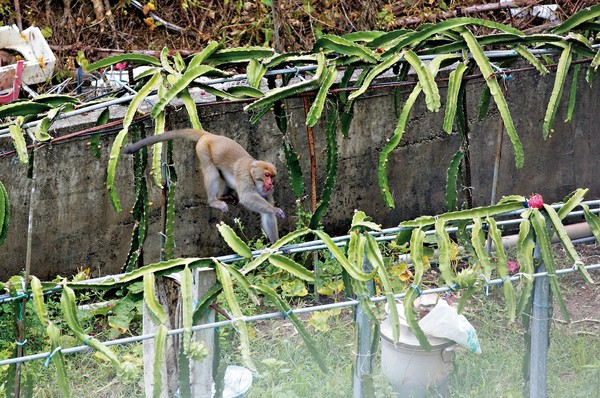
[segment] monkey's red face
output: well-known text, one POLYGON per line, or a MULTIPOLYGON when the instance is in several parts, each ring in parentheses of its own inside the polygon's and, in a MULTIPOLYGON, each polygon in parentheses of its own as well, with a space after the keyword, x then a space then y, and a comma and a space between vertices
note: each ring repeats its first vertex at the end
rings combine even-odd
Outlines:
POLYGON ((263 176, 263 187, 265 192, 269 192, 273 187, 273 182, 274 184, 273 177, 274 177, 271 173, 267 172, 265 172, 263 176))
POLYGON ((277 172, 273 165, 267 162, 261 161, 254 161, 252 167, 252 171, 251 171, 256 187, 261 195, 265 196, 267 194, 274 188, 275 179, 277 172))

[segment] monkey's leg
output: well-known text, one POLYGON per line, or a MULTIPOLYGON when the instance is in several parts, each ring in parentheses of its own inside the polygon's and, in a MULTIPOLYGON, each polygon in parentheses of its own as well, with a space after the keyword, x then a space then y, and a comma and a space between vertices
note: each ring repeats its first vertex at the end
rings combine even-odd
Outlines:
POLYGON ((219 195, 222 191, 224 182, 221 177, 219 171, 212 162, 209 157, 205 155, 201 149, 199 144, 196 151, 200 161, 204 182, 206 192, 209 206, 220 210, 224 212, 228 212, 228 205, 223 201, 219 199, 219 195))
POLYGON ((239 203, 239 199, 237 195, 236 191, 230 188, 225 184, 224 185, 222 192, 219 196, 218 199, 223 201, 227 203, 228 204, 235 205, 239 203))

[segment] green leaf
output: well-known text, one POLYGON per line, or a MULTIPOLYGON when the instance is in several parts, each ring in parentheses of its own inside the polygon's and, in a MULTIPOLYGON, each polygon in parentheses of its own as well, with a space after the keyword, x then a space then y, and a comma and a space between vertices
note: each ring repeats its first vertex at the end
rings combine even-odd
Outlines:
POLYGON ((597 70, 597 69, 600 64, 600 49, 599 49, 593 59, 590 66, 595 70, 597 70))
POLYGON ((404 57, 416 71, 419 81, 425 95, 425 100, 428 110, 437 112, 441 106, 441 101, 439 91, 434 79, 434 75, 430 69, 424 64, 412 50, 406 50, 404 53, 404 57))
POLYGON ((386 34, 385 32, 379 31, 356 31, 358 32, 353 32, 340 36, 344 39, 353 42, 364 42, 368 43, 386 34))
POLYGON ((122 207, 116 190, 115 181, 116 168, 121 151, 125 140, 127 135, 127 129, 122 129, 116 137, 111 150, 108 167, 107 168, 107 180, 106 184, 109 197, 114 209, 118 212, 122 211, 122 207))
MULTIPOLYGON (((421 84, 415 86, 405 103, 401 113, 393 136, 387 142, 380 154, 378 170, 378 180, 382 195, 387 207, 394 208, 395 204, 389 188, 387 172, 389 157, 391 153, 399 144, 403 136, 410 114, 412 108, 422 90, 421 84)), ((437 75, 440 63, 444 61, 456 57, 455 55, 443 55, 435 58, 430 64, 431 72, 434 77, 437 75)))
POLYGON ((560 220, 564 219, 573 209, 579 205, 589 190, 590 189, 585 189, 579 188, 568 196, 569 199, 566 201, 558 211, 558 216, 560 220))
POLYGON ((164 228, 165 239, 162 251, 163 259, 168 259, 174 257, 175 241, 174 235, 175 213, 175 198, 177 175, 172 160, 172 141, 167 148, 166 160, 168 165, 168 177, 171 182, 167 182, 165 187, 167 196, 166 207, 166 218, 164 228))
POLYGON ((101 282, 94 283, 90 283, 86 281, 76 282, 69 283, 69 286, 74 289, 81 289, 117 287, 125 284, 129 284, 139 279, 142 279, 144 275, 151 273, 158 275, 170 274, 181 271, 187 266, 191 268, 208 267, 212 266, 212 260, 207 258, 177 258, 150 264, 136 269, 123 275, 118 278, 107 279, 101 282))
POLYGON ((396 302, 388 273, 383 261, 382 255, 378 245, 374 237, 368 234, 365 234, 366 243, 365 248, 365 255, 368 260, 378 272, 379 279, 380 279, 386 296, 388 307, 388 313, 390 317, 390 323, 392 327, 392 339, 394 343, 399 341, 400 329, 400 322, 396 302))
POLYGON ((550 220, 552 227, 558 236, 569 259, 573 262, 575 267, 577 267, 588 283, 594 283, 591 277, 585 267, 583 262, 576 251, 572 242, 558 214, 551 206, 544 204, 544 208, 550 220))
POLYGON ((315 275, 310 271, 305 268, 290 258, 282 255, 277 254, 273 254, 267 259, 271 264, 299 278, 308 282, 315 282, 315 275))
POLYGON ((248 47, 227 48, 216 51, 206 58, 204 62, 214 65, 218 65, 228 63, 233 63, 248 62, 252 59, 263 59, 268 58, 274 55, 274 50, 269 48, 248 46, 248 47))
POLYGON ((123 129, 117 135, 111 149, 107 171, 107 178, 106 183, 111 203, 116 211, 120 212, 122 208, 116 191, 115 180, 116 169, 124 142, 127 136, 128 130, 132 122, 138 108, 148 95, 162 83, 162 77, 158 72, 139 90, 132 100, 129 106, 123 121, 123 129))
POLYGON ((170 74, 178 76, 179 74, 172 66, 168 59, 169 51, 167 47, 163 47, 160 54, 160 60, 163 70, 170 74))
POLYGON ((521 57, 527 60, 531 64, 539 71, 541 75, 545 75, 549 73, 549 71, 528 49, 524 46, 519 44, 513 48, 521 57))
POLYGON ((311 231, 306 228, 298 230, 294 231, 281 238, 266 251, 262 253, 257 257, 253 260, 245 265, 241 270, 244 275, 254 270, 271 256, 273 252, 279 249, 285 245, 292 242, 297 239, 305 235, 311 231))
POLYGON ((462 82, 462 78, 467 68, 465 64, 461 62, 457 66, 455 70, 450 73, 448 86, 448 90, 446 104, 446 110, 443 124, 443 128, 446 133, 451 134, 457 108, 459 92, 462 82))
POLYGON ((451 221, 470 220, 479 217, 488 217, 521 209, 523 208, 523 201, 519 202, 512 202, 488 206, 445 213, 437 216, 422 216, 413 220, 405 221, 400 223, 400 227, 423 227, 435 224, 436 220, 440 218, 447 222, 451 221))
POLYGON ((323 76, 321 85, 313 103, 311 106, 306 118, 306 126, 313 127, 317 122, 321 116, 327 96, 329 90, 337 78, 338 74, 337 70, 335 66, 330 66, 326 71, 323 76))
POLYGON ((412 231, 410 246, 410 257, 413 263, 414 269, 414 275, 413 284, 406 293, 403 303, 406 321, 411 330, 417 338, 422 348, 426 351, 430 351, 432 348, 420 326, 419 326, 417 317, 414 306, 414 300, 418 297, 420 289, 422 276, 424 271, 423 258, 423 241, 425 237, 425 233, 419 228, 417 228, 412 231))
POLYGON ((551 132, 551 127, 554 121, 560 100, 562 96, 563 87, 565 83, 572 58, 571 44, 570 44, 562 51, 556 70, 556 77, 545 115, 542 131, 544 139, 548 138, 551 132))
POLYGON ((517 168, 521 168, 524 163, 524 159, 523 148, 515 129, 513 121, 505 98, 497 81, 492 67, 483 50, 477 42, 473 34, 463 27, 457 28, 457 30, 465 40, 475 60, 485 79, 491 94, 495 101, 505 126, 506 130, 514 149, 515 155, 515 163, 517 168))
POLYGON ((77 309, 73 290, 68 286, 64 284, 60 301, 64 320, 69 328, 79 340, 102 354, 109 359, 115 368, 120 372, 122 371, 121 363, 113 351, 95 338, 89 335, 85 335, 77 317, 77 309))
MULTIPOLYGON (((581 64, 575 64, 573 67, 573 73, 572 77, 571 86, 567 111, 567 116, 565 122, 569 123, 572 121, 575 108, 578 81, 581 68, 581 64)), ((578 59, 582 59, 579 56, 578 59)))
POLYGON ((43 327, 48 327, 50 322, 44 301, 42 286, 40 281, 36 276, 31 276, 31 281, 32 297, 35 311, 38 318, 43 327))
POLYGON ((164 349, 166 341, 168 329, 164 324, 161 324, 156 331, 154 338, 154 356, 153 379, 153 398, 160 398, 162 394, 162 369, 163 357, 164 349))
POLYGON ((254 59, 251 59, 247 66, 246 71, 249 86, 254 88, 259 89, 261 84, 261 80, 267 70, 266 66, 262 63, 254 59))
POLYGON ((537 242, 539 246, 542 259, 546 269, 550 287, 553 295, 566 322, 570 324, 570 316, 558 285, 555 265, 550 238, 546 226, 546 222, 544 217, 538 209, 532 209, 530 220, 533 226, 536 236, 537 242))
MULTIPOLYGON (((58 381, 60 391, 63 398, 70 398, 69 381, 66 373, 66 369, 63 353, 59 350, 52 357, 52 361, 56 367, 57 371, 58 381)), ((47 326, 46 330, 51 342, 50 350, 53 352, 60 346, 60 330, 52 321, 47 326)))
POLYGON ((240 239, 232 228, 228 225, 222 222, 216 225, 221 235, 230 248, 237 254, 242 257, 247 258, 252 258, 252 252, 250 248, 240 239))
MULTIPOLYGON (((580 204, 583 209, 585 219, 589 226, 592 232, 595 237, 597 242, 600 242, 600 218, 591 212, 588 206, 584 204, 580 204)), ((0 239, 0 245, 2 242, 0 239)))
POLYGON ((250 339, 246 323, 240 318, 243 318, 243 314, 235 297, 229 272, 226 266, 220 262, 215 260, 216 266, 216 271, 218 279, 222 285, 223 289, 223 294, 226 302, 232 313, 234 320, 233 324, 240 337, 240 343, 242 359, 246 367, 252 371, 256 371, 256 369, 251 358, 250 349, 250 339))
POLYGON ((395 204, 388 183, 388 167, 389 157, 392 152, 399 144, 402 138, 410 115, 410 111, 412 108, 422 90, 420 85, 416 85, 406 101, 403 108, 392 138, 388 140, 380 154, 378 172, 378 179, 380 188, 385 202, 388 207, 394 208, 395 204))
POLYGON ((386 57, 405 48, 414 46, 423 42, 432 36, 447 31, 470 25, 482 26, 487 28, 500 30, 500 31, 517 35, 522 36, 522 32, 516 29, 506 25, 485 20, 473 18, 454 18, 424 27, 416 32, 405 36, 401 40, 396 43, 384 53, 383 57, 386 57))
POLYGON ((363 61, 369 63, 374 63, 378 62, 378 58, 375 53, 368 48, 342 37, 329 34, 326 34, 318 39, 313 46, 313 52, 321 51, 324 49, 348 56, 354 56, 359 58, 363 61))
POLYGON ((20 124, 18 125, 14 124, 9 126, 9 132, 13 140, 13 142, 21 164, 27 164, 29 159, 27 151, 25 139, 22 132, 20 124))
POLYGON ((221 75, 225 74, 218 69, 207 65, 200 65, 195 67, 187 69, 183 75, 175 80, 170 88, 163 97, 159 98, 158 102, 154 106, 151 112, 152 117, 154 118, 176 97, 184 90, 197 78, 208 73, 215 73, 221 75))
POLYGON ((149 273, 143 276, 144 294, 144 301, 147 308, 150 316, 153 321, 157 325, 162 325, 166 323, 168 319, 168 317, 164 309, 156 297, 155 286, 155 277, 153 273, 149 273))
POLYGON ((293 84, 273 89, 267 92, 265 96, 244 107, 244 110, 249 111, 259 109, 266 107, 270 108, 275 102, 285 98, 297 95, 301 93, 313 90, 317 88, 321 79, 322 74, 325 72, 326 62, 325 57, 322 52, 317 55, 317 61, 318 63, 317 70, 313 78, 293 84))
POLYGON ((264 96, 263 92, 256 88, 251 87, 247 86, 233 86, 227 89, 227 93, 236 98, 242 99, 247 98, 260 98, 264 96))
POLYGON ((210 56, 222 46, 217 41, 212 41, 199 53, 194 55, 191 59, 188 65, 187 69, 193 68, 200 65, 210 56))
POLYGON ((161 66, 161 62, 156 57, 140 54, 121 54, 107 57, 93 63, 88 66, 86 71, 89 72, 112 65, 122 62, 126 62, 141 65, 148 65, 161 66))
MULTIPOLYGON (((153 180, 156 186, 162 189, 163 187, 162 165, 164 148, 163 143, 158 143, 152 146, 152 158, 151 167, 153 180)), ((164 133, 165 129, 166 121, 165 111, 158 114, 154 120, 154 127, 155 125, 154 134, 156 135, 164 133)), ((158 88, 158 96, 162 97, 168 88, 162 83, 158 88)))
POLYGON ((275 291, 266 285, 254 285, 253 288, 257 290, 269 298, 282 314, 286 314, 286 315, 294 325, 296 329, 299 333, 314 359, 316 360, 322 372, 327 374, 329 371, 322 356, 323 351, 318 349, 315 341, 311 335, 306 329, 300 320, 291 310, 291 309, 287 303, 279 297, 275 291))
POLYGON ((284 135, 283 144, 284 153, 285 157, 288 175, 293 194, 298 198, 302 196, 304 192, 304 183, 302 175, 302 172, 299 160, 299 156, 294 149, 288 137, 284 135))
POLYGON ((331 238, 325 232, 318 230, 312 230, 312 232, 318 236, 323 242, 327 248, 340 264, 348 273, 352 278, 362 282, 370 281, 376 273, 378 271, 375 269, 370 273, 365 273, 359 269, 346 258, 342 252, 339 247, 337 247, 331 238))
POLYGON ((329 207, 330 199, 333 192, 335 182, 337 174, 338 158, 337 143, 336 139, 337 131, 338 113, 336 107, 335 102, 332 102, 328 117, 325 131, 326 137, 327 161, 326 168, 326 178, 320 198, 319 202, 309 222, 309 228, 313 229, 317 229, 321 219, 329 207))
POLYGON ((180 274, 181 280, 181 287, 180 291, 181 297, 182 324, 183 328, 183 350, 186 356, 190 357, 190 351, 192 335, 193 304, 193 279, 192 272, 189 267, 186 266, 180 274))
POLYGON ((447 210, 450 211, 455 211, 457 208, 456 204, 457 196, 457 178, 460 171, 460 166, 464 155, 463 151, 459 149, 454 155, 447 172, 447 179, 445 195, 447 210))
POLYGON ((584 23, 592 20, 600 16, 600 4, 598 4, 593 6, 586 8, 576 13, 559 25, 553 29, 553 33, 560 35, 572 31, 580 25, 584 23))
POLYGON ((395 54, 394 56, 390 57, 377 65, 364 70, 368 72, 363 81, 360 88, 348 96, 348 100, 352 100, 363 94, 369 87, 374 79, 381 74, 390 68, 402 59, 403 54, 395 54))
POLYGON ((238 287, 241 287, 246 293, 256 306, 260 306, 261 302, 253 290, 251 284, 247 278, 239 271, 234 267, 228 267, 228 270, 233 278, 237 281, 238 287))
POLYGON ((16 102, 12 102, 5 105, 0 106, 0 118, 3 118, 11 116, 19 116, 38 115, 45 112, 53 108, 48 105, 44 104, 40 104, 30 101, 18 101, 16 102))
POLYGON ((483 269, 483 273, 485 276, 486 280, 489 280, 492 273, 492 263, 485 248, 485 234, 483 230, 483 225, 480 218, 476 217, 473 221, 473 228, 471 231, 471 243, 475 252, 477 256, 477 261, 480 268, 483 269))
POLYGON ((365 235, 361 233, 357 230, 352 230, 350 233, 350 238, 349 240, 347 253, 349 262, 356 268, 359 268, 363 264, 364 258, 364 253, 366 242, 365 235))
POLYGON ((514 322, 517 312, 516 313, 517 307, 516 296, 512 282, 509 278, 509 274, 507 262, 507 258, 502 241, 501 233, 497 226, 496 221, 492 218, 487 218, 487 222, 489 227, 489 234, 495 246, 497 261, 497 268, 499 276, 503 279, 503 291, 510 322, 514 322))
POLYGON ((478 111, 478 120, 482 120, 486 118, 487 115, 489 110, 489 106, 491 98, 491 94, 490 89, 488 85, 486 85, 482 90, 479 102, 478 111))
POLYGON ((530 300, 531 294, 533 290, 533 275, 535 271, 533 261, 533 255, 535 247, 535 242, 531 228, 531 223, 528 217, 520 222, 519 231, 517 242, 517 260, 520 266, 519 272, 529 276, 524 278, 524 282, 522 286, 518 300, 517 309, 518 316, 524 312, 530 300))
MULTIPOLYGON (((193 129, 202 129, 202 125, 199 119, 199 117, 197 112, 197 108, 195 103, 187 88, 186 88, 181 91, 180 97, 183 102, 188 113, 191 125, 193 129)), ((157 117, 164 113, 163 111, 157 115, 157 117)))
POLYGON ((31 100, 33 102, 47 105, 53 108, 58 108, 64 105, 69 104, 75 105, 80 103, 79 99, 73 97, 68 95, 50 94, 41 94, 31 100))
POLYGON ((8 234, 10 213, 10 204, 8 194, 2 182, 0 182, 0 246, 3 244, 8 234))
POLYGON ((35 126, 34 133, 35 139, 40 142, 47 141, 53 138, 53 137, 48 134, 48 131, 52 123, 52 122, 49 117, 44 117, 40 122, 39 124, 35 126))
POLYGON ((456 281, 456 276, 452 268, 451 260, 452 254, 452 244, 449 236, 445 228, 444 220, 438 219, 435 223, 435 236, 438 248, 439 255, 438 259, 439 269, 444 282, 448 286, 452 286, 456 281))

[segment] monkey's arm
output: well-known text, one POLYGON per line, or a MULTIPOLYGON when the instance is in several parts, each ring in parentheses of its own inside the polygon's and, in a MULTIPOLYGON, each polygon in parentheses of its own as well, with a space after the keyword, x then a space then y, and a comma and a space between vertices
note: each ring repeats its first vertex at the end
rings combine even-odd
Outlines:
POLYGON ((280 209, 276 207, 256 192, 244 192, 242 193, 238 192, 240 204, 252 211, 262 214, 268 214, 275 215, 281 218, 285 218, 285 213, 280 209))

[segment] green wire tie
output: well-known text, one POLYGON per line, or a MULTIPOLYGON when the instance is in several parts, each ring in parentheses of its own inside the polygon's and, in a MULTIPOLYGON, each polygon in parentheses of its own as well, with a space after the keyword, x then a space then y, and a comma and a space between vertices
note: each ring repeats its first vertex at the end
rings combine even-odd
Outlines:
POLYGON ((61 351, 62 349, 62 347, 58 346, 60 347, 56 347, 47 357, 45 361, 44 366, 47 367, 49 366, 49 363, 52 358, 56 353, 61 351))
POLYGON ((418 285, 414 284, 412 286, 411 284, 411 289, 414 289, 417 293, 417 297, 420 297, 422 293, 418 285))

